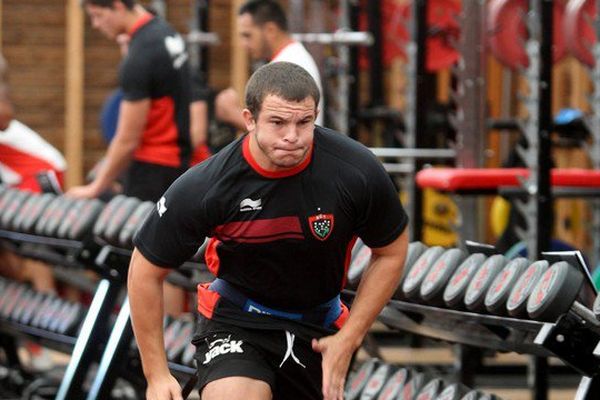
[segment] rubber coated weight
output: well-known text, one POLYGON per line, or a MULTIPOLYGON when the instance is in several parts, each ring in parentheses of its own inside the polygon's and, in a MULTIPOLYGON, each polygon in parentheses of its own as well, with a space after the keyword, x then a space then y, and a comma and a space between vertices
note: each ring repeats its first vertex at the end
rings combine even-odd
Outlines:
POLYGON ((23 220, 30 216, 33 210, 35 204, 41 196, 36 194, 31 194, 25 201, 21 208, 17 214, 12 220, 10 226, 6 229, 19 232, 23 220))
POLYGON ((55 208, 54 212, 46 223, 44 231, 45 236, 51 237, 55 237, 58 229, 68 211, 73 205, 76 201, 76 199, 66 197, 62 196, 62 202, 59 206, 55 208))
POLYGON ((596 319, 600 320, 600 293, 596 298, 593 305, 593 312, 596 317, 596 319))
POLYGON ((469 390, 467 387, 459 383, 454 383, 446 387, 438 396, 436 400, 460 400, 469 390))
POLYGON ((364 271, 369 264, 371 257, 372 253, 371 249, 367 246, 361 241, 355 255, 352 260, 348 269, 348 280, 347 287, 353 290, 357 289, 361 278, 364 271))
POLYGON ((392 297, 393 299, 402 300, 405 298, 404 294, 402 291, 402 287, 404 280, 408 274, 408 273, 416 261, 423 253, 423 252, 429 248, 421 242, 417 241, 409 243, 409 244, 401 278, 395 292, 392 297))
POLYGON ((170 323, 164 332, 164 337, 165 351, 169 354, 177 336, 177 334, 181 327, 184 321, 177 319, 170 323))
POLYGON ((493 394, 489 394, 487 393, 481 395, 478 400, 501 400, 499 397, 493 394))
POLYGON ((125 201, 127 197, 122 195, 118 195, 113 198, 110 201, 103 210, 97 219, 95 223, 93 228, 93 232, 94 236, 102 238, 108 223, 117 209, 123 201, 125 201))
POLYGON ((425 380, 423 373, 415 373, 411 378, 404 386, 402 390, 396 400, 414 400, 416 396, 420 391, 423 385, 423 381, 425 380))
POLYGON ((402 368, 393 373, 388 379, 381 391, 377 399, 378 400, 392 400, 396 398, 409 378, 410 374, 408 369, 402 368))
POLYGON ((15 295, 17 290, 21 284, 15 282, 7 283, 3 289, 2 296, 0 296, 0 317, 4 318, 4 309, 7 305, 13 299, 15 295))
POLYGON ((376 399, 378 395, 381 391, 386 381, 389 376, 393 371, 390 365, 386 364, 382 364, 372 373, 365 387, 360 396, 360 400, 367 400, 376 399))
POLYGON ((20 318, 19 322, 26 325, 30 324, 35 313, 41 306, 46 298, 46 294, 41 292, 37 292, 34 297, 30 302, 27 308, 23 312, 20 318))
POLYGON ((444 249, 439 246, 435 246, 426 250, 418 259, 411 268, 402 284, 402 290, 407 299, 418 300, 421 284, 431 268, 440 256, 444 253, 444 249))
POLYGON ((466 258, 457 269, 450 279, 444 291, 443 299, 447 306, 454 309, 460 309, 464 308, 464 297, 470 282, 480 266, 485 262, 486 258, 482 253, 475 253, 466 258))
POLYGON ((63 304, 63 300, 61 298, 55 297, 48 307, 47 307, 46 311, 40 320, 38 327, 42 329, 48 329, 52 322, 56 317, 60 311, 63 304))
POLYGON ((85 310, 81 304, 77 303, 70 303, 70 306, 66 312, 65 316, 61 323, 57 328, 57 332, 64 335, 77 336, 80 326, 85 316, 85 310))
POLYGON ((36 199, 32 208, 31 213, 24 218, 19 228, 20 231, 26 233, 34 233, 34 231, 36 224, 45 211, 45 210, 49 205, 56 197, 54 194, 46 193, 36 198, 36 199))
POLYGON ((19 191, 12 196, 10 200, 7 204, 5 210, 2 211, 0 221, 2 228, 8 230, 12 228, 12 221, 18 214, 20 210, 24 204, 31 194, 29 192, 19 191))
POLYGON ((15 305, 8 318, 13 321, 18 322, 24 310, 29 304, 36 292, 28 288, 20 297, 18 302, 15 305))
POLYGON ((597 15, 595 1, 593 0, 570 0, 567 4, 565 12, 565 18, 563 27, 563 31, 567 47, 570 53, 587 66, 593 68, 595 64, 595 58, 591 50, 597 40, 594 27, 593 25, 597 15))
POLYGON ((34 312, 34 315, 30 322, 30 325, 36 327, 40 327, 40 321, 44 318, 46 313, 51 306, 53 302, 57 297, 51 294, 48 294, 40 305, 39 309, 34 312))
POLYGON ((141 203, 139 199, 131 197, 123 201, 116 210, 112 218, 108 222, 104 231, 103 237, 107 243, 117 246, 119 245, 119 239, 118 241, 120 231, 137 206, 141 203))
POLYGON ((487 292, 484 303, 487 310, 491 313, 498 315, 506 315, 506 303, 510 292, 523 272, 529 264, 529 262, 526 258, 518 257, 508 262, 508 263, 496 277, 487 292))
POLYGON ((418 395, 417 395, 415 400, 435 400, 437 396, 443 388, 444 384, 442 380, 438 378, 435 378, 431 380, 421 388, 418 395))
POLYGON ((542 275, 549 268, 549 263, 545 260, 540 260, 531 264, 520 277, 510 294, 507 303, 507 311, 510 316, 517 317, 527 317, 527 312, 526 311, 528 298, 542 275))
MULTIPOLYGON (((2 197, 0 199, 0 215, 2 215, 6 212, 8 211, 8 207, 12 200, 19 192, 18 190, 12 189, 7 189, 2 193, 2 197)), ((3 225, 0 225, 0 228, 4 229, 3 225)), ((2 219, 0 217, 0 224, 2 223, 2 219)))
POLYGON ((47 224, 54 214, 56 209, 61 206, 64 196, 57 196, 49 203, 43 212, 40 216, 35 226, 34 231, 36 235, 44 235, 46 226, 47 224))
POLYGON ((468 310, 475 312, 485 311, 484 301, 488 290, 494 280, 507 263, 507 259, 502 255, 493 255, 486 260, 481 266, 471 280, 465 294, 465 305, 468 310))
POLYGON ((146 218, 154 208, 155 204, 149 201, 146 201, 139 204, 123 226, 119 234, 118 241, 120 247, 125 248, 132 248, 133 246, 132 240, 135 234, 146 218))
POLYGON ((185 321, 181 326, 167 354, 167 359, 177 363, 180 361, 182 354, 188 343, 189 343, 194 332, 194 323, 191 321, 185 321))
POLYGON ((68 232, 68 239, 82 241, 91 231, 104 208, 104 203, 96 199, 87 200, 80 210, 79 216, 68 232))
POLYGON ((83 206, 87 200, 83 199, 76 199, 66 210, 63 217, 58 226, 56 230, 56 237, 63 239, 68 239, 68 234, 72 226, 77 220, 81 212, 83 206))
POLYGON ((190 367, 194 367, 194 358, 196 351, 196 346, 190 341, 189 341, 182 355, 182 361, 181 359, 182 364, 190 367))
POLYGON ((445 251, 436 261, 424 279, 420 287, 420 298, 427 304, 435 306, 444 304, 443 295, 446 286, 455 271, 465 258, 465 255, 461 249, 453 248, 445 251))
POLYGON ((544 273, 537 283, 528 299, 527 306, 527 312, 531 319, 553 322, 560 316, 567 313, 576 300, 585 280, 584 275, 577 269, 568 263, 563 261, 554 264, 547 270, 544 273))
POLYGON ((472 390, 463 396, 461 400, 479 400, 481 394, 479 391, 475 390, 472 390))
POLYGON ((367 383, 369 378, 373 372, 380 364, 379 360, 375 359, 369 359, 362 364, 356 372, 350 377, 346 386, 345 394, 344 399, 349 400, 354 400, 358 399, 361 393, 365 387, 367 383))
POLYGON ((1 312, 4 319, 9 319, 12 313, 15 308, 19 303, 26 292, 26 287, 23 285, 18 285, 12 290, 12 294, 11 296, 4 305, 1 312))

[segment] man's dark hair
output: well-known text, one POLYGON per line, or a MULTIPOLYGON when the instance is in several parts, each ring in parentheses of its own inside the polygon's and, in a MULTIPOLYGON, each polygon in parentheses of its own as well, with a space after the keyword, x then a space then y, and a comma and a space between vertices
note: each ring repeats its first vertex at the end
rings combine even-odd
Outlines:
POLYGON ((255 24, 261 26, 268 22, 271 22, 275 24, 283 31, 287 31, 287 19, 283 9, 275 0, 250 0, 241 6, 237 15, 242 15, 247 13, 251 15, 255 24))
POLYGON ((282 98, 287 101, 292 101, 299 102, 309 97, 313 98, 316 108, 320 99, 320 93, 317 84, 310 74, 303 68, 296 64, 288 62, 273 62, 265 65, 256 70, 247 83, 245 97, 246 106, 256 120, 257 119, 264 100, 269 95, 275 95, 282 98))
POLYGON ((123 3, 126 7, 128 9, 132 10, 135 4, 136 4, 136 0, 81 0, 81 2, 83 6, 88 5, 92 5, 107 8, 112 8, 115 1, 119 1, 123 3))

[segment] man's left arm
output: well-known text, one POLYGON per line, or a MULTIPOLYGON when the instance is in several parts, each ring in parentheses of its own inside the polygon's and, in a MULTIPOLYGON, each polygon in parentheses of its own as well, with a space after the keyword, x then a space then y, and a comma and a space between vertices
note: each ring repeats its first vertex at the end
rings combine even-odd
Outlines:
POLYGON ((402 234, 391 243, 383 247, 372 248, 372 260, 369 266, 364 272, 353 302, 350 314, 343 327, 336 334, 319 339, 313 339, 313 349, 321 353, 323 358, 322 366, 323 372, 323 392, 324 400, 342 400, 346 376, 352 355, 361 344, 365 335, 381 311, 393 294, 400 280, 408 245, 408 228, 405 228, 402 234))
POLYGON ((75 187, 69 190, 67 194, 73 197, 88 198, 93 198, 98 196, 112 184, 132 160, 134 152, 138 146, 146 125, 151 103, 149 98, 135 101, 122 100, 120 108, 119 117, 116 134, 110 144, 104 161, 101 166, 93 182, 84 186, 75 187))

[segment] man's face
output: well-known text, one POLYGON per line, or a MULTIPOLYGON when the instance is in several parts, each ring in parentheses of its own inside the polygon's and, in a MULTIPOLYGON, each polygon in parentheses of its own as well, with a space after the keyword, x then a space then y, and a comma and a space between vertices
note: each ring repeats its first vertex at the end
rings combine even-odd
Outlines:
POLYGON ((253 17, 249 13, 245 13, 238 16, 237 24, 242 46, 248 51, 252 59, 256 60, 263 59, 269 59, 271 55, 265 35, 264 29, 254 23, 253 17))
POLYGON ((244 110, 244 115, 249 133, 254 137, 256 146, 253 155, 263 168, 273 171, 289 169, 298 165, 304 160, 312 145, 314 125, 316 114, 316 105, 311 96, 299 102, 288 101, 278 96, 269 95, 264 99, 257 121, 252 117, 249 110, 244 110))
POLYGON ((103 7, 91 4, 87 4, 85 8, 88 15, 89 15, 93 28, 98 30, 110 39, 115 39, 120 34, 126 32, 121 19, 122 10, 116 5, 123 3, 115 2, 113 8, 103 7))

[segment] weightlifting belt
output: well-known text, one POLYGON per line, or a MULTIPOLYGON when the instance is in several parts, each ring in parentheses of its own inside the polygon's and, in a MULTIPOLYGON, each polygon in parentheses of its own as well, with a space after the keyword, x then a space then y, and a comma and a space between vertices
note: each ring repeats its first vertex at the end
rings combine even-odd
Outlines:
POLYGON ((330 327, 332 324, 339 328, 344 324, 348 314, 348 309, 341 301, 339 295, 326 302, 308 310, 300 312, 296 311, 291 312, 271 308, 261 304, 249 298, 224 280, 217 278, 207 287, 200 288, 200 290, 208 290, 215 293, 246 312, 264 314, 286 319, 306 322, 326 327, 330 327))

